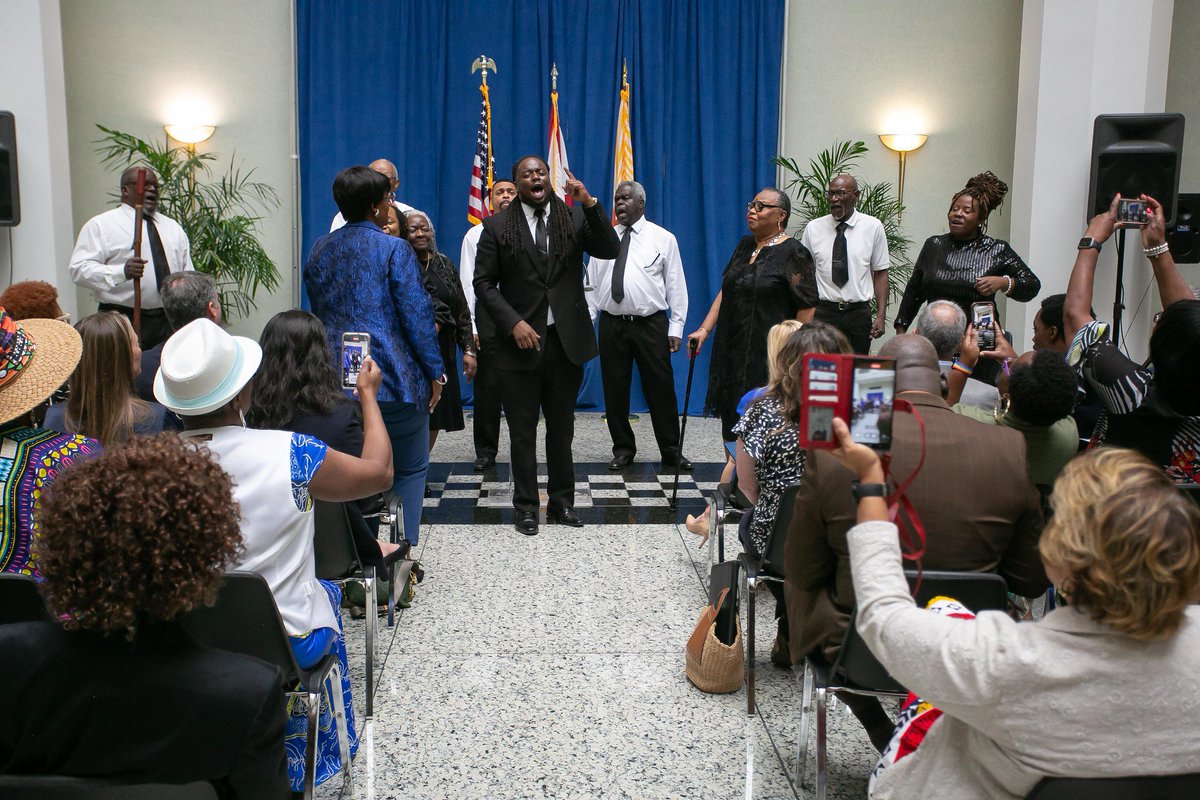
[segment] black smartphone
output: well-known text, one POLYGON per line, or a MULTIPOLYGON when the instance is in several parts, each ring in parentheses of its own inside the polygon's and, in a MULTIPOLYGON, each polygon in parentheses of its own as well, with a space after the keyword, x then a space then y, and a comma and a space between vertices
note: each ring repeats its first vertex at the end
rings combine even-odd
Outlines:
POLYGON ((341 357, 342 387, 347 388, 355 388, 364 360, 369 356, 371 336, 367 333, 355 332, 347 332, 342 334, 342 352, 341 357))
POLYGON ((990 302, 977 302, 972 305, 972 325, 977 333, 979 350, 984 351, 991 351, 996 349, 995 331, 993 325, 995 318, 994 305, 990 302))

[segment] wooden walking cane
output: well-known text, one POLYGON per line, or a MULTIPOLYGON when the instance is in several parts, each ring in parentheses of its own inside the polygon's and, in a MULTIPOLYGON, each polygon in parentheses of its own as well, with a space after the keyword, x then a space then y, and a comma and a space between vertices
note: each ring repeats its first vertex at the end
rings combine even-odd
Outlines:
MULTIPOLYGON (((138 168, 137 173, 137 180, 135 198, 135 228, 133 242, 133 258, 141 258, 142 235, 144 216, 144 200, 147 172, 146 168, 138 168)), ((140 338, 140 322, 142 298, 141 277, 134 280, 133 309, 133 318, 132 323, 136 335, 140 338)))
POLYGON ((699 346, 696 340, 688 339, 689 363, 680 433, 679 443, 675 466, 673 490, 669 503, 669 508, 673 511, 678 511, 678 503, 677 499, 678 493, 680 467, 683 459, 683 445, 686 428, 694 368, 699 346))

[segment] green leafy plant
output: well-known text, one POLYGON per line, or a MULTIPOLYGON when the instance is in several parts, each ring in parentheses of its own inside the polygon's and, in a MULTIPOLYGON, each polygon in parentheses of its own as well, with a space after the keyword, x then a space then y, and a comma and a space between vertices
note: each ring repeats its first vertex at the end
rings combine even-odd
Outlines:
MULTIPOLYGON (((800 238, 807 223, 830 213, 826 191, 831 179, 841 173, 856 174, 852 168, 859 159, 869 151, 863 141, 847 142, 835 141, 833 146, 819 153, 809 161, 807 168, 801 168, 796 159, 779 156, 771 161, 791 179, 783 187, 794 196, 793 210, 802 223, 794 237, 800 238)), ((856 175, 861 193, 855 209, 865 214, 878 218, 884 226, 889 251, 890 267, 888 274, 889 294, 894 299, 900 298, 912 272, 912 262, 908 253, 913 242, 902 233, 900 218, 904 209, 894 194, 892 185, 888 182, 870 183, 860 175, 856 175)))
POLYGON ((218 158, 213 152, 198 153, 183 147, 171 147, 169 141, 156 144, 129 134, 97 125, 104 135, 96 144, 104 165, 117 169, 144 165, 154 170, 159 180, 159 207, 165 215, 179 222, 188 236, 195 268, 211 275, 217 284, 224 316, 246 316, 256 306, 254 299, 260 289, 271 291, 279 286, 280 273, 258 239, 258 224, 266 213, 279 207, 278 195, 270 185, 253 180, 254 169, 244 170, 233 163, 220 178, 212 178, 211 163, 218 158))

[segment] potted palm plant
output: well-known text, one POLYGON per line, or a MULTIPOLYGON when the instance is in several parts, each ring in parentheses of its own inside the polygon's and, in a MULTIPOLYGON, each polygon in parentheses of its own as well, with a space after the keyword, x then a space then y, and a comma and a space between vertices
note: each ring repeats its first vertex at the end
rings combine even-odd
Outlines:
POLYGON ((104 136, 96 143, 104 165, 117 169, 142 164, 154 170, 160 182, 159 206, 165 214, 181 224, 188 236, 195 268, 211 275, 216 282, 224 317, 245 316, 255 307, 254 297, 261 288, 270 291, 278 287, 281 275, 257 237, 258 224, 265 214, 280 204, 272 186, 253 180, 254 169, 244 170, 233 163, 220 178, 211 178, 211 164, 218 156, 211 152, 198 153, 183 147, 171 147, 169 141, 156 144, 126 133, 98 125, 104 136))
MULTIPOLYGON (((781 156, 771 161, 782 169, 787 180, 784 187, 794 198, 794 214, 802 222, 794 237, 800 238, 806 225, 813 220, 830 213, 826 191, 831 179, 841 173, 853 173, 852 166, 869 150, 863 141, 847 142, 835 141, 832 147, 822 151, 809 161, 807 168, 802 168, 795 159, 781 156)), ((878 218, 884 226, 889 251, 890 267, 888 272, 889 294, 894 299, 899 298, 912 272, 912 262, 908 254, 912 242, 902 232, 900 222, 903 206, 895 197, 892 185, 887 182, 871 183, 858 176, 860 196, 855 208, 860 212, 878 218)))

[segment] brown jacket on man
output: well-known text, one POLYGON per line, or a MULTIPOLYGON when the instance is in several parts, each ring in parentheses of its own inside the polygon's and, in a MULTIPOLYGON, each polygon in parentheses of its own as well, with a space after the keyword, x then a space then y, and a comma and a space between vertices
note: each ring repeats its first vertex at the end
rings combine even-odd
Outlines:
MULTIPOLYGON (((1024 439, 1016 430, 985 425, 954 413, 941 398, 925 392, 903 392, 897 396, 910 401, 925 424, 925 462, 907 493, 926 529, 925 570, 995 571, 1007 580, 1009 592, 1028 597, 1038 596, 1048 585, 1037 546, 1043 522, 1038 492, 1027 477, 1024 439)), ((796 501, 785 550, 786 596, 792 661, 796 664, 819 645, 832 657, 841 641, 855 600, 846 535, 856 521, 856 504, 850 492, 854 475, 825 451, 810 451, 796 501)), ((890 483, 907 478, 916 465, 921 453, 921 432, 914 415, 898 411, 894 416, 890 483)))

